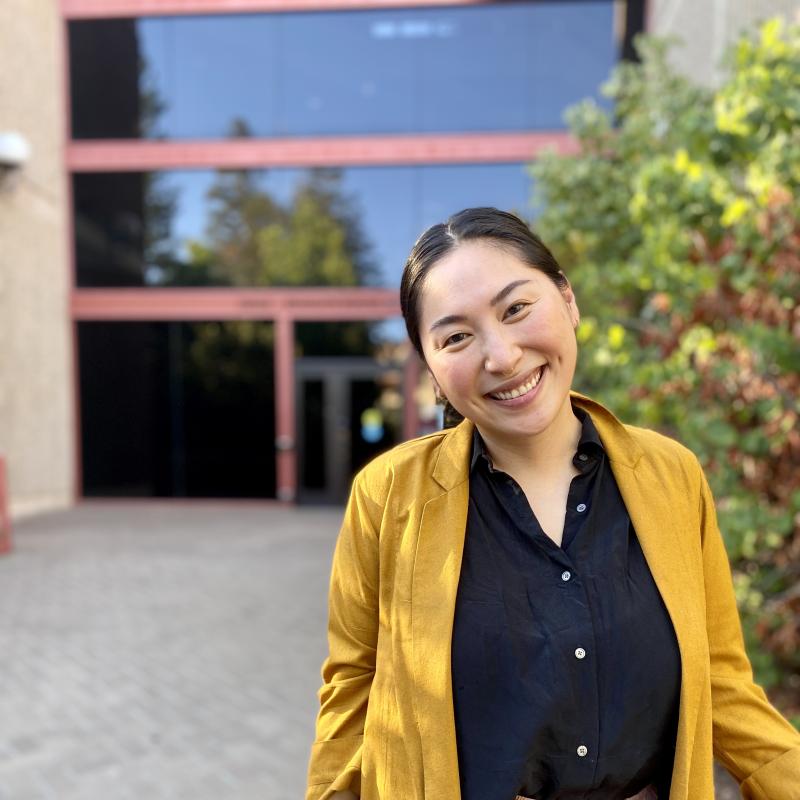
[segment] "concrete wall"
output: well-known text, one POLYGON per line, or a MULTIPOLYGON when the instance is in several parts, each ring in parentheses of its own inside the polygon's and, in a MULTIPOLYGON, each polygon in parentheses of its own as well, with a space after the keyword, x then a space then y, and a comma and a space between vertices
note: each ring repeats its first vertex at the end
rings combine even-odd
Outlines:
POLYGON ((752 28, 758 21, 778 15, 790 20, 797 19, 798 10, 797 0, 648 0, 648 31, 658 35, 677 35, 684 41, 683 47, 676 47, 672 55, 672 62, 681 72, 706 85, 713 85, 719 81, 720 72, 719 67, 720 61, 728 45, 737 39, 742 30, 752 28))
POLYGON ((27 164, 20 170, 0 178, 0 449, 7 458, 11 512, 13 516, 66 505, 72 502, 74 447, 72 400, 72 359, 68 306, 67 195, 63 151, 64 110, 62 84, 63 67, 61 34, 56 0, 2 0, 0 14, 0 131, 16 130, 27 139, 33 151, 27 164))

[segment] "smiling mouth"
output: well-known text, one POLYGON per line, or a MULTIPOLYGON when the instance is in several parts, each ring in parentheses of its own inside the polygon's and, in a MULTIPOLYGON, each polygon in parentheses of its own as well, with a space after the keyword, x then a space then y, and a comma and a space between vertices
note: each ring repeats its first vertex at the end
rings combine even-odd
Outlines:
POLYGON ((536 387, 542 378, 544 371, 546 365, 541 365, 527 382, 511 390, 502 392, 490 393, 489 397, 498 400, 510 400, 528 393, 536 387))

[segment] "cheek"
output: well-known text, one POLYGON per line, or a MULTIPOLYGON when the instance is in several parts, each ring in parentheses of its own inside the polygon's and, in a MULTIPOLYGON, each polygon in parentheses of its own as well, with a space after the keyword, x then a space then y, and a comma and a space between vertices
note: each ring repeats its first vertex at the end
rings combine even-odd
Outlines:
POLYGON ((472 389, 475 384, 475 367, 471 359, 464 354, 459 354, 460 357, 449 358, 445 363, 438 365, 438 369, 434 369, 434 374, 446 395, 464 394, 472 389))
POLYGON ((523 344, 552 353, 559 351, 565 355, 576 348, 575 332, 567 309, 564 305, 562 309, 553 309, 553 315, 531 315, 520 323, 520 336, 523 344))

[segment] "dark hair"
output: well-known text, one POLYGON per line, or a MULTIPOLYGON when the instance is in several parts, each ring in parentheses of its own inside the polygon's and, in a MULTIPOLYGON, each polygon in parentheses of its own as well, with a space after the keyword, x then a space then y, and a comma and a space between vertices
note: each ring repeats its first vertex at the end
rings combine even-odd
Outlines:
MULTIPOLYGON (((516 215, 490 207, 467 208, 451 216, 446 222, 431 226, 418 238, 405 264, 400 287, 401 308, 409 338, 417 353, 424 363, 424 357, 419 330, 419 315, 420 299, 428 273, 435 264, 464 241, 484 240, 513 251, 525 264, 545 274, 562 290, 567 287, 567 280, 554 256, 537 235, 516 215)), ((445 400, 445 425, 454 424, 463 418, 449 403, 445 400)))
POLYGON ((462 242, 473 240, 485 240, 514 251, 525 264, 544 273, 561 289, 566 289, 567 280, 554 256, 537 235, 516 215, 490 207, 464 209, 450 217, 446 222, 431 226, 418 238, 404 266, 400 288, 401 309, 409 337, 418 355, 424 360, 419 329, 419 302, 427 275, 433 266, 462 242))

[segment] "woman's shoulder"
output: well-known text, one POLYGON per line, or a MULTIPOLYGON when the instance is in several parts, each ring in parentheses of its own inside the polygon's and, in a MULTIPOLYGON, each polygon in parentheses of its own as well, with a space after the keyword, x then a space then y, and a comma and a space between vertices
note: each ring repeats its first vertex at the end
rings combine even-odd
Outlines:
POLYGON ((643 454, 653 458, 690 463, 697 463, 697 458, 691 449, 676 439, 664 433, 648 428, 623 422, 607 407, 595 399, 572 391, 573 402, 589 412, 603 439, 611 439, 616 449, 633 452, 636 456, 643 454))
POLYGON ((354 478, 354 483, 367 490, 372 495, 382 494, 393 487, 402 491, 419 491, 423 482, 433 479, 443 451, 449 449, 463 449, 471 432, 461 425, 456 428, 445 429, 414 438, 400 443, 378 455, 361 468, 354 478))
POLYGON ((698 458, 691 448, 674 438, 664 433, 651 429, 634 425, 624 424, 624 428, 630 437, 640 446, 643 460, 660 472, 674 479, 682 476, 687 483, 694 486, 702 479, 703 471, 698 458))
POLYGON ((664 456, 672 458, 694 460, 696 456, 691 449, 675 438, 671 436, 653 429, 624 423, 624 428, 645 450, 664 456))
POLYGON ((578 404, 590 413, 604 443, 608 447, 613 459, 624 461, 635 467, 647 466, 661 478, 677 479, 682 475, 689 484, 696 484, 703 474, 696 454, 687 445, 667 434, 648 428, 622 422, 608 408, 592 398, 572 393, 578 404))

